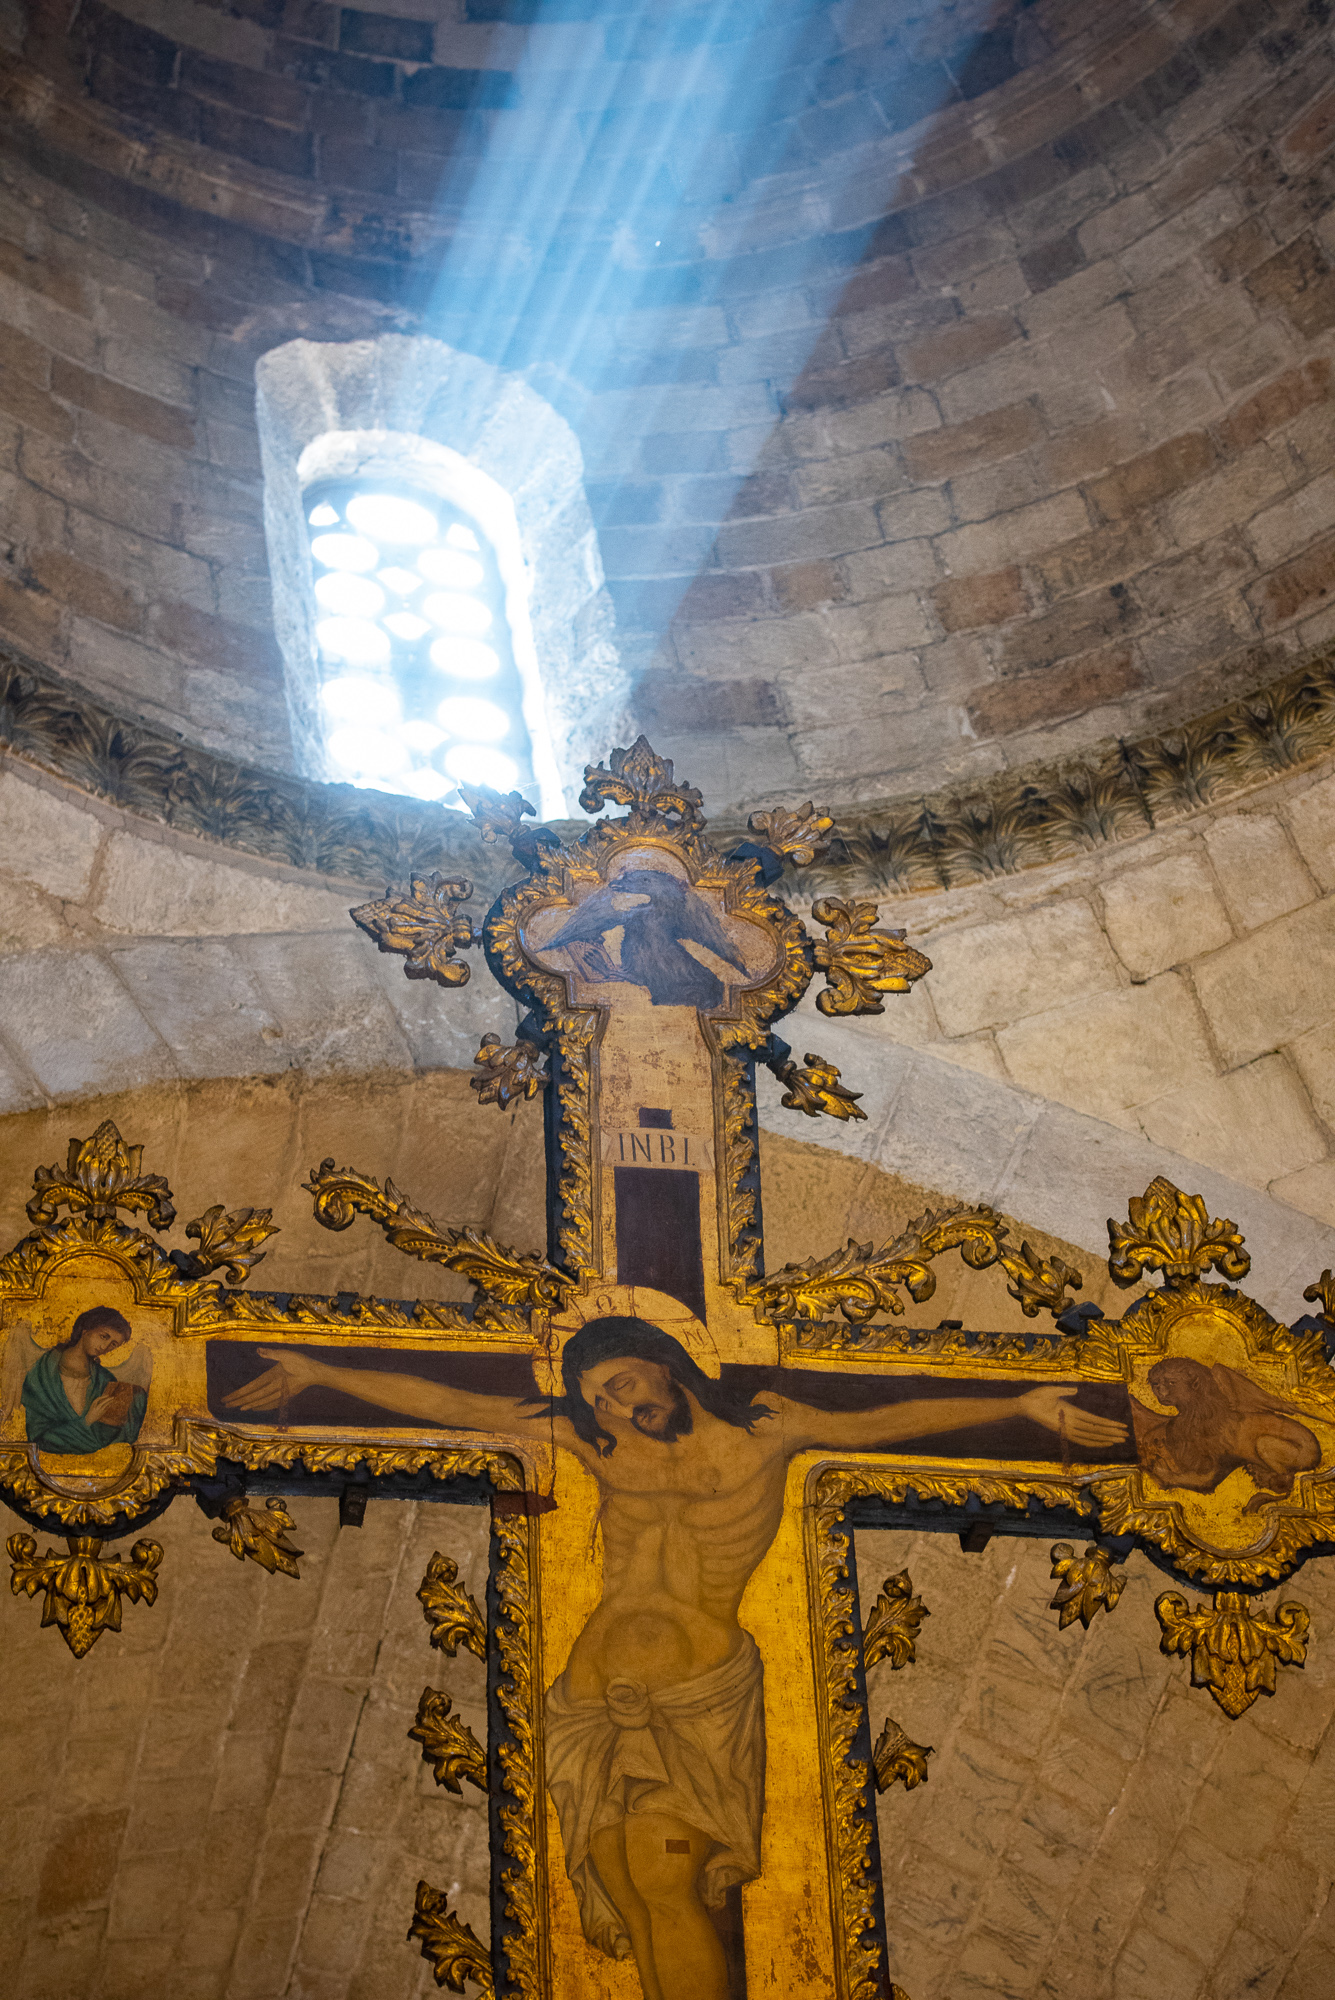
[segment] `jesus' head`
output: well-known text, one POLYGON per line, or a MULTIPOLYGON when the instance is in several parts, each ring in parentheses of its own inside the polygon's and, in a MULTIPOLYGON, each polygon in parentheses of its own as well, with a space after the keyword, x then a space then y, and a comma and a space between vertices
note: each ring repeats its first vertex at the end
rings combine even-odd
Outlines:
POLYGON ((563 1397, 552 1401, 552 1412, 567 1416, 577 1434, 606 1457, 615 1448, 616 1436, 610 1425, 628 1425, 641 1435, 667 1444, 691 1433, 694 1420, 690 1399, 723 1422, 749 1430, 772 1412, 703 1372, 677 1339, 644 1320, 630 1316, 608 1316, 588 1321, 566 1346, 562 1356, 563 1397))

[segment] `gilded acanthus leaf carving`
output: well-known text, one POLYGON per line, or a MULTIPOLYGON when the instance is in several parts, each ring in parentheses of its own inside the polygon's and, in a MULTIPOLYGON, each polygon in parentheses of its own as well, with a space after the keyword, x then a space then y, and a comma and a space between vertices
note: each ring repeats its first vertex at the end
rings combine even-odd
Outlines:
POLYGON ((152 1229, 167 1230, 176 1217, 170 1189, 163 1176, 141 1172, 142 1145, 127 1146, 113 1122, 106 1119, 87 1140, 70 1139, 65 1167, 38 1168, 34 1175, 34 1193, 26 1205, 30 1221, 41 1224, 53 1222, 60 1207, 98 1219, 113 1217, 117 1209, 144 1212, 152 1229))
POLYGON ((674 781, 673 761, 659 757, 642 733, 631 748, 612 750, 609 768, 602 765, 586 765, 584 786, 578 801, 586 813, 597 813, 608 803, 629 807, 634 820, 661 819, 693 825, 701 824, 702 795, 696 788, 674 781))
POLYGON ((932 969, 930 960, 904 942, 905 932, 875 928, 879 908, 873 902, 845 902, 836 898, 824 898, 813 903, 813 918, 826 929, 826 939, 813 947, 816 967, 826 973, 826 988, 816 998, 817 1009, 828 1016, 883 1013, 882 994, 907 991, 912 983, 932 969))
POLYGON ((845 1247, 807 1265, 790 1264, 777 1273, 753 1281, 746 1290, 746 1299, 778 1321, 821 1319, 838 1310, 847 1320, 861 1324, 881 1312, 903 1314, 900 1287, 919 1305, 931 1297, 937 1283, 930 1262, 949 1249, 958 1248, 967 1265, 980 1270, 998 1263, 1009 1277, 1008 1289, 1028 1318, 1042 1309, 1057 1313, 1064 1309, 1066 1290, 1081 1286, 1081 1275, 1059 1259, 1044 1260, 1035 1256, 1026 1242, 1017 1254, 1005 1246, 1009 1227, 991 1207, 962 1207, 938 1212, 927 1211, 898 1238, 878 1250, 850 1239, 845 1247))
POLYGON ((423 1689, 414 1725, 406 1734, 421 1745, 423 1760, 433 1766, 435 1782, 455 1795, 462 1795, 462 1781, 466 1780, 485 1793, 488 1786, 486 1754, 466 1723, 451 1713, 452 1703, 449 1694, 429 1687, 423 1689))
POLYGON ((472 1228, 440 1229, 425 1212, 417 1210, 388 1178, 382 1188, 375 1179, 351 1169, 340 1169, 327 1157, 304 1185, 315 1197, 314 1211, 317 1221, 332 1231, 346 1229, 359 1211, 375 1220, 395 1250, 460 1273, 481 1297, 474 1324, 492 1325, 495 1308, 556 1309, 569 1288, 569 1279, 540 1255, 520 1254, 500 1246, 484 1231, 472 1228))
POLYGON ((164 1554, 160 1544, 144 1539, 134 1543, 128 1560, 115 1557, 101 1558, 102 1539, 96 1536, 67 1534, 68 1555, 49 1549, 38 1558, 35 1537, 21 1532, 8 1538, 7 1546, 12 1565, 11 1587, 15 1595, 46 1593, 41 1626, 57 1625, 76 1659, 86 1655, 104 1630, 120 1631, 122 1597, 152 1605, 157 1597, 157 1570, 164 1554))
POLYGON ((478 1095, 480 1104, 496 1104, 506 1110, 513 1102, 531 1099, 549 1082, 549 1073, 543 1053, 535 1044, 521 1039, 513 1045, 505 1045, 495 1033, 488 1033, 482 1037, 475 1064, 483 1073, 470 1079, 470 1086, 478 1095))
POLYGON ((1019 1302, 1026 1317, 1034 1317, 1040 1309, 1059 1315, 1069 1302, 1065 1297, 1067 1290, 1079 1290, 1084 1282, 1081 1273, 1058 1256, 1045 1258, 1032 1250, 1027 1240, 1022 1240, 1019 1252, 1000 1249, 997 1260, 1008 1276, 1007 1291, 1019 1302))
POLYGON ((1059 1611, 1059 1629, 1064 1630, 1078 1617, 1087 1630, 1100 1606, 1110 1613, 1115 1606, 1127 1582, 1125 1571, 1112 1568, 1110 1555, 1096 1544, 1087 1546, 1083 1557, 1077 1557, 1073 1545, 1058 1542, 1050 1549, 1051 1575, 1060 1582, 1048 1608, 1059 1611))
POLYGON ((1307 1609, 1294 1602, 1278 1603, 1271 1617, 1252 1609, 1251 1600, 1243 1592, 1223 1590, 1216 1593, 1213 1606, 1198 1604, 1192 1609, 1178 1592, 1163 1593, 1155 1602, 1155 1612, 1162 1629, 1161 1650, 1166 1654, 1190 1655, 1193 1686, 1205 1687, 1228 1717, 1236 1720, 1261 1694, 1274 1695, 1277 1664, 1304 1666, 1310 1618, 1307 1609))
POLYGON ((495 1986, 489 1954, 469 1925, 449 1909, 445 1894, 432 1888, 424 1881, 418 1881, 415 1912, 408 1935, 409 1941, 420 1940, 422 1955, 432 1964, 436 1983, 456 1993, 464 1993, 466 1981, 474 1981, 487 1996, 494 1996, 495 1986))
POLYGON ((250 1270, 265 1256, 258 1246, 279 1231, 271 1220, 272 1210, 247 1208, 228 1213, 222 1204, 216 1204, 185 1226, 185 1236, 199 1240, 199 1249, 192 1253, 174 1253, 174 1259, 187 1276, 197 1279, 222 1269, 227 1282, 234 1286, 242 1284, 250 1270))
POLYGON ((527 830, 523 828, 524 817, 536 817, 536 808, 517 791, 502 795, 491 787, 459 784, 458 791, 469 811, 479 826, 484 843, 492 844, 502 840, 510 842, 527 830))
POLYGON ((355 923, 374 939, 382 952, 405 955, 408 977, 432 978, 444 985, 457 986, 468 982, 470 968, 455 961, 455 953, 477 942, 470 918, 460 915, 457 906, 470 899, 473 885, 461 878, 446 878, 435 872, 427 876, 412 875, 407 895, 389 886, 384 899, 355 907, 350 913, 355 923))
POLYGON ((1237 1225, 1230 1220, 1210 1219, 1203 1198, 1186 1195, 1161 1175, 1152 1181, 1144 1196, 1130 1199, 1126 1226, 1109 1219, 1110 1254, 1107 1266, 1115 1282, 1124 1287, 1138 1282, 1147 1271, 1161 1270, 1169 1287, 1190 1283, 1213 1267, 1232 1282, 1245 1277, 1252 1263, 1237 1225))
POLYGON ((779 808, 751 813, 747 825, 759 843, 778 856, 790 859, 799 867, 809 866, 827 849, 837 830, 832 816, 816 809, 810 800, 794 810, 779 808))
POLYGON ((920 1597, 915 1595, 909 1571, 905 1570, 884 1579, 882 1589, 863 1628, 863 1660, 866 1669, 887 1660, 896 1671, 915 1661, 917 1641, 922 1621, 931 1614, 920 1597))
POLYGON ((806 1053, 801 1069, 791 1061, 775 1066, 774 1073, 787 1087, 780 1101, 784 1107, 797 1110, 814 1117, 823 1113, 844 1120, 865 1120, 867 1114, 857 1106, 861 1093, 850 1091, 840 1082, 840 1069, 814 1053, 806 1053))
POLYGON ((417 1593, 427 1623, 431 1626, 430 1644, 453 1658, 461 1642, 485 1663, 487 1652, 487 1629, 485 1619, 475 1600, 458 1579, 458 1564, 451 1558, 436 1551, 432 1556, 417 1593))
POLYGON ((508 842, 516 858, 531 870, 539 865, 542 850, 558 848, 560 843, 557 834, 546 825, 525 826, 524 819, 535 815, 537 809, 516 790, 503 796, 491 787, 460 785, 458 791, 480 828, 483 843, 490 846, 502 841, 508 842))
POLYGON ((901 1782, 907 1791, 928 1780, 929 1774, 927 1760, 934 1753, 932 1746, 921 1746, 909 1739, 901 1726, 888 1717, 872 1753, 876 1790, 883 1794, 894 1782, 901 1782))
POLYGON ((238 1560, 250 1559, 271 1574, 279 1571, 299 1579, 298 1559, 304 1552, 288 1542, 287 1533, 296 1527, 281 1498, 274 1496, 267 1499, 262 1510, 249 1508, 244 1497, 234 1498, 223 1507, 223 1519, 212 1529, 212 1539, 227 1546, 238 1560))

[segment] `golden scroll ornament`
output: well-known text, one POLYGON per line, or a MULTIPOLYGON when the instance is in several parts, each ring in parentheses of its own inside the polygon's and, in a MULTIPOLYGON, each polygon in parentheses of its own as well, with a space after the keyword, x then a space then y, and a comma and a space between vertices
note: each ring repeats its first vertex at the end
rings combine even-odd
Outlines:
POLYGON ((932 969, 926 956, 904 942, 904 931, 877 929, 878 906, 873 902, 845 902, 837 898, 823 898, 813 904, 812 915, 826 930, 826 939, 815 946, 815 965, 826 974, 826 988, 817 996, 816 1007, 827 1017, 883 1013, 885 992, 906 992, 912 983, 932 969))
POLYGON ((430 978, 445 986, 460 986, 469 982, 470 967, 457 961, 456 954, 477 942, 470 918, 459 915, 459 906, 472 898, 472 883, 435 874, 411 877, 407 894, 388 888, 383 899, 358 906, 350 912, 355 922, 374 939, 382 952, 405 955, 409 976, 430 978))
POLYGON ((486 1996, 494 1996, 495 1988, 490 1955, 470 1926, 449 1909, 446 1896, 423 1881, 418 1882, 414 1917, 408 1932, 409 1941, 419 1941, 423 1957, 432 1963, 436 1984, 462 1995, 466 1981, 474 1981, 486 1996))
POLYGON ((933 1747, 920 1745, 909 1739, 901 1725, 892 1718, 888 1717, 872 1751, 872 1759, 876 1790, 884 1794, 896 1781, 910 1791, 929 1778, 928 1759, 934 1752, 933 1747))
POLYGON ((531 1099, 551 1080, 542 1051, 533 1044, 522 1039, 511 1045, 503 1044, 499 1036, 489 1033, 482 1037, 475 1063, 482 1073, 470 1079, 470 1088, 477 1093, 480 1104, 497 1104, 503 1111, 515 1103, 531 1099))
POLYGON ((1087 1546, 1083 1556, 1077 1556, 1071 1543, 1058 1542, 1050 1549, 1051 1575, 1059 1584, 1048 1608, 1059 1612, 1059 1630, 1065 1630, 1077 1617, 1087 1630, 1099 1607, 1110 1613, 1117 1604, 1127 1581, 1125 1571, 1112 1568, 1109 1554, 1095 1543, 1087 1546))
POLYGON ((267 1498, 263 1509, 251 1509, 242 1495, 224 1504, 222 1519, 212 1530, 213 1539, 227 1546, 238 1560, 250 1559, 271 1574, 281 1571, 297 1580, 300 1575, 298 1560, 303 1552, 288 1541, 287 1534, 296 1526, 280 1497, 267 1498))
POLYGON ((485 1793, 488 1784, 485 1752, 466 1722, 451 1713, 452 1701, 448 1693, 426 1687, 420 1697, 415 1722, 406 1734, 421 1745, 423 1761, 432 1765, 435 1782, 453 1794, 461 1796, 464 1779, 485 1793))
POLYGON ((866 1669, 887 1660, 893 1672, 915 1662, 917 1641, 922 1623, 931 1614, 920 1597, 915 1594, 909 1572, 905 1570, 886 1578, 863 1628, 863 1662, 866 1669))
POLYGON ((844 1121, 866 1119, 866 1113, 857 1106, 861 1093, 851 1091, 841 1083, 839 1069, 815 1053, 806 1053, 801 1068, 790 1061, 776 1066, 773 1072, 786 1087, 781 1102, 785 1108, 799 1110, 809 1116, 830 1115, 844 1121))

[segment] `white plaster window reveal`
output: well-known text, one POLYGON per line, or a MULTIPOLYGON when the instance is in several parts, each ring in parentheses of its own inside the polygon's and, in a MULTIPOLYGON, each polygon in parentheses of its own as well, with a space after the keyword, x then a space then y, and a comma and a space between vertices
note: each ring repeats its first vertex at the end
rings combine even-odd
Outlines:
POLYGON ((350 343, 291 342, 263 357, 257 368, 257 407, 265 474, 265 511, 274 598, 297 761, 305 774, 459 806, 458 781, 526 790, 546 819, 564 817, 591 749, 609 747, 623 724, 629 685, 612 640, 613 618, 583 484, 582 456, 571 426, 522 379, 429 338, 389 335, 350 343))

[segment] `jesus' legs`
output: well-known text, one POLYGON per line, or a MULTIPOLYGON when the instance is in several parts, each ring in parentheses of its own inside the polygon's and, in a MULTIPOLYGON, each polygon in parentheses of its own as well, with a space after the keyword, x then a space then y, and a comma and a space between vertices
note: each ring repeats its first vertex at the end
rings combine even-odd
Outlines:
POLYGON ((630 1934, 645 2000, 728 2000, 728 1976, 724 1949, 698 1891, 699 1877, 713 1842, 686 1822, 665 1814, 636 1814, 593 1835, 591 1850, 597 1869, 630 1934))

